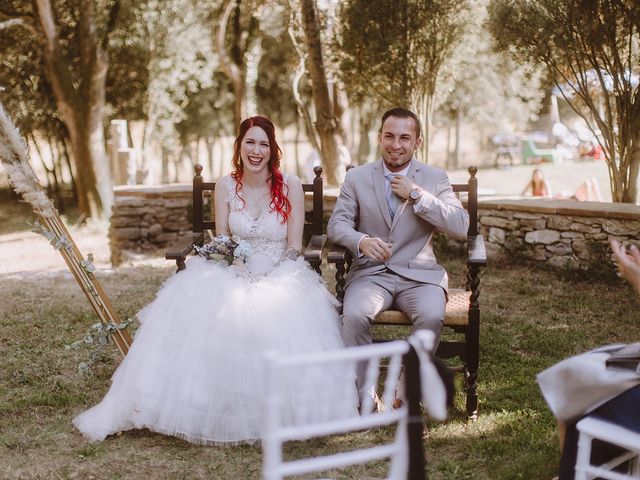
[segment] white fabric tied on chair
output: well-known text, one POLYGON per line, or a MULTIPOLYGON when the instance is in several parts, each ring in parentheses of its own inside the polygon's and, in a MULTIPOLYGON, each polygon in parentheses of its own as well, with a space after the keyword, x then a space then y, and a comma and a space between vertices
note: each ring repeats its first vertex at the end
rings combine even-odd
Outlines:
POLYGON ((447 419, 447 404, 446 400, 447 396, 446 388, 431 358, 436 345, 436 341, 435 334, 429 330, 419 330, 409 337, 408 341, 415 350, 419 359, 422 403, 429 415, 440 421, 447 419))
MULTIPOLYGON (((293 367, 302 369, 299 375, 300 399, 304 398, 304 392, 313 392, 313 401, 310 405, 315 413, 318 407, 318 397, 323 391, 315 376, 304 373, 309 370, 327 376, 327 372, 333 372, 343 386, 356 398, 355 369, 357 362, 367 362, 367 384, 377 385, 380 379, 380 364, 383 359, 388 360, 387 376, 383 376, 383 400, 387 406, 391 404, 397 384, 403 357, 413 347, 417 353, 422 389, 422 402, 430 416, 442 421, 447 417, 446 388, 433 363, 431 356, 436 344, 433 332, 421 331, 413 334, 408 341, 400 340, 341 349, 284 356, 273 354, 266 357, 265 427, 262 440, 263 456, 263 479, 268 480, 282 480, 288 476, 317 472, 388 459, 390 463, 387 478, 391 480, 406 480, 409 469, 409 408, 406 403, 398 408, 374 410, 371 397, 367 397, 361 406, 362 414, 342 415, 332 406, 326 418, 306 419, 301 417, 302 422, 287 423, 283 421, 280 379, 286 370, 293 367), (322 455, 312 450, 309 457, 286 461, 283 454, 283 445, 287 442, 358 431, 385 426, 395 426, 393 442, 376 441, 374 445, 322 455)), ((421 422, 422 417, 412 417, 411 422, 421 422)), ((333 398, 337 403, 341 398, 333 398)))

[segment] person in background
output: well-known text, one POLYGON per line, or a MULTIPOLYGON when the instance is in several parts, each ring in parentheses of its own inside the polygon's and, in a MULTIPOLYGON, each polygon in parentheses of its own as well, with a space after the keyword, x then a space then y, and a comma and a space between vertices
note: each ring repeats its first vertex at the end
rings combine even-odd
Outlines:
POLYGON ((545 178, 541 169, 537 168, 532 171, 532 177, 525 187, 521 195, 525 196, 530 195, 536 197, 563 199, 571 199, 581 201, 596 201, 601 202, 603 201, 597 179, 593 178, 589 178, 582 182, 574 192, 567 191, 563 191, 553 196, 551 185, 545 178))
POLYGON ((531 195, 537 197, 552 197, 551 187, 545 179, 542 171, 539 167, 533 170, 531 180, 527 184, 521 194, 523 196, 531 195))
MULTIPOLYGON (((622 346, 618 345, 599 348, 564 360, 546 370, 538 375, 538 382, 545 398, 558 421, 558 430, 561 453, 559 480, 573 480, 575 476, 575 465, 577 457, 577 445, 579 434, 575 425, 586 416, 593 416, 634 431, 640 433, 640 373, 630 370, 607 367, 605 363, 607 358, 622 346)), ((611 246, 614 260, 621 275, 632 284, 636 292, 640 294, 640 251, 635 245, 631 245, 628 250, 616 240, 611 240, 611 246)), ((620 452, 618 448, 601 442, 594 442, 592 446, 592 461, 599 463, 608 461, 620 452)))

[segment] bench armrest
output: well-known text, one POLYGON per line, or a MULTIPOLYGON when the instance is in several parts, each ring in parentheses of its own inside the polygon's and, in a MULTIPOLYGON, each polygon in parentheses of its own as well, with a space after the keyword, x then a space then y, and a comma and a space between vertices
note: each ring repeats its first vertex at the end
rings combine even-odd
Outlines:
POLYGON ((469 263, 480 266, 486 265, 487 260, 484 239, 482 235, 477 235, 467 237, 468 249, 469 263))
POLYGON ((306 247, 303 251, 305 261, 310 263, 315 261, 319 263, 321 260, 322 252, 328 236, 324 235, 312 235, 306 247))
POLYGON ((327 257, 328 263, 340 264, 344 264, 348 261, 349 253, 346 248, 340 245, 333 245, 331 251, 329 252, 327 257))
POLYGON ((184 259, 194 248, 194 246, 202 244, 205 235, 201 232, 193 232, 185 235, 179 239, 177 243, 170 247, 165 254, 165 259, 170 260, 184 259))

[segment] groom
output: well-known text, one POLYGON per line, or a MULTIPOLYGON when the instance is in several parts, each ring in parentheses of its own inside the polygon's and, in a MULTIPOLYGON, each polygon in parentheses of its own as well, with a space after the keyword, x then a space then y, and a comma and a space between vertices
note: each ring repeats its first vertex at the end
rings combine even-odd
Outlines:
MULTIPOLYGON (((437 263, 433 250, 433 237, 435 230, 457 236, 466 236, 469 223, 468 214, 454 194, 447 175, 443 170, 418 162, 413 155, 422 143, 420 121, 414 113, 403 108, 394 108, 384 113, 379 134, 379 143, 383 159, 348 171, 328 225, 328 236, 334 242, 350 250, 354 260, 346 277, 342 319, 342 337, 347 346, 370 344, 373 340, 369 329, 377 314, 392 307, 403 312, 412 322, 414 331, 420 329, 431 329, 439 340, 444 318, 448 280, 446 271, 437 263)), ((358 366, 357 381, 360 398, 364 398, 363 385, 365 377, 365 366, 358 366)))

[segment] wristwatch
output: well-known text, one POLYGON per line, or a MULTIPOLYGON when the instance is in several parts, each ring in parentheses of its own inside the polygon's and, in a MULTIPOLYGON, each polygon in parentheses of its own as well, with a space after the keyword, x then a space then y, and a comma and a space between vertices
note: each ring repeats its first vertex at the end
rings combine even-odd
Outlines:
POLYGON ((423 191, 421 188, 417 187, 410 191, 409 196, 410 200, 414 203, 418 201, 422 196, 423 195, 423 191))

